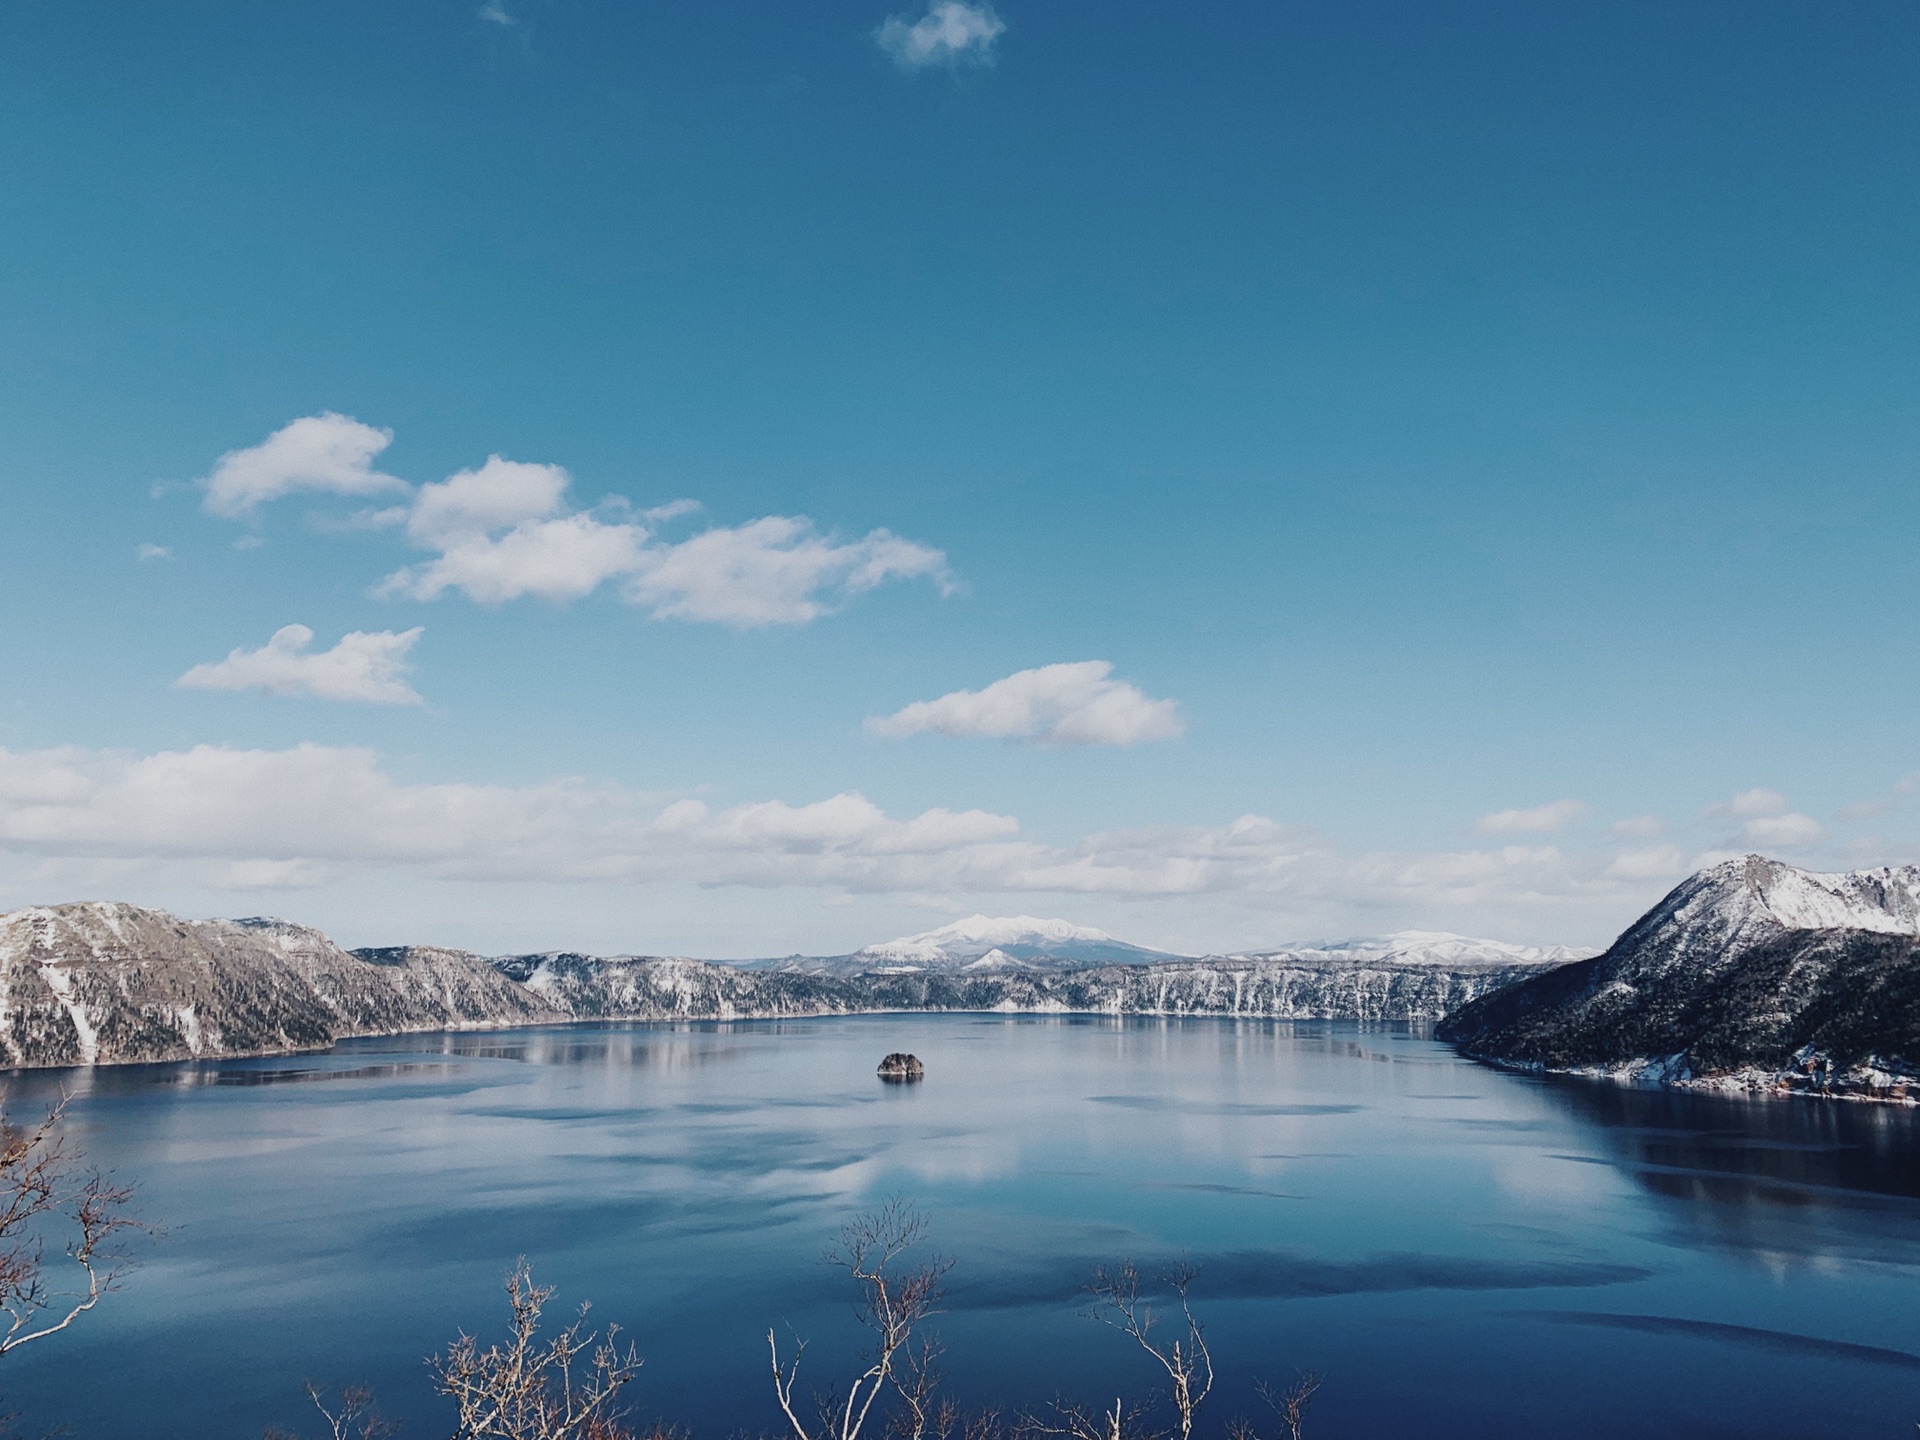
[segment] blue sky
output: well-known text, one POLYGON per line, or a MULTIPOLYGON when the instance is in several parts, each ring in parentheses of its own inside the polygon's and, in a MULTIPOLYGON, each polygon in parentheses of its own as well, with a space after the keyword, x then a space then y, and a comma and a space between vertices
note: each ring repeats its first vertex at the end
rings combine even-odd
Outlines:
POLYGON ((1916 860, 1915 484, 1920 13, 1905 5, 914 3, 66 4, 0 6, 0 488, 0 906, 112 895, 198 914, 271 912, 323 925, 344 940, 756 954, 838 950, 977 910, 1058 914, 1148 943, 1205 950, 1415 926, 1542 941, 1603 941, 1701 858, 1749 847, 1822 868, 1916 860))

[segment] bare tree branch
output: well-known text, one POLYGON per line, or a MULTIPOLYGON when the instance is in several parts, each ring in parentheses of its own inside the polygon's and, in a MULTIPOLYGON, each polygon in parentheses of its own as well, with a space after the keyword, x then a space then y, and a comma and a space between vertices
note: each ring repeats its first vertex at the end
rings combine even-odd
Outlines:
POLYGON ((0 1317, 0 1354, 64 1330, 119 1285, 131 1264, 123 1243, 130 1232, 150 1230, 129 1213, 134 1189, 85 1164, 81 1152, 68 1141, 61 1128, 70 1099, 64 1094, 38 1123, 22 1128, 6 1112, 0 1095, 0 1317), (49 1230, 68 1229, 63 1253, 77 1266, 83 1289, 54 1290, 45 1276, 45 1247, 49 1230))
POLYGON ((857 1440, 881 1395, 892 1392, 904 1406, 898 1429, 910 1440, 927 1440, 937 1376, 938 1345, 924 1338, 916 1345, 916 1328, 937 1312, 942 1283, 953 1262, 938 1256, 904 1272, 897 1264, 905 1252, 926 1239, 928 1226, 907 1201, 897 1198, 848 1222, 825 1261, 847 1271, 858 1287, 857 1316, 873 1337, 866 1363, 840 1398, 811 1425, 802 1419, 793 1398, 804 1342, 796 1341, 790 1361, 782 1361, 774 1330, 767 1337, 776 1398, 796 1440, 857 1440))

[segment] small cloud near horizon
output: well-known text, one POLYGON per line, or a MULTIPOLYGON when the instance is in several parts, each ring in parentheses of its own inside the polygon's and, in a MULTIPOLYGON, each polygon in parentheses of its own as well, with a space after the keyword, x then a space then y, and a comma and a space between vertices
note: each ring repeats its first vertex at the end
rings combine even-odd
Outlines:
POLYGON ((1642 838, 1658 836, 1665 832, 1666 824, 1664 818, 1656 814, 1647 814, 1624 818, 1613 823, 1610 828, 1613 833, 1620 836, 1642 838))
POLYGON ((1476 832, 1489 834, 1533 834, 1556 832, 1586 811, 1585 803, 1572 799, 1563 799, 1536 807, 1508 809, 1484 815, 1475 824, 1476 832))

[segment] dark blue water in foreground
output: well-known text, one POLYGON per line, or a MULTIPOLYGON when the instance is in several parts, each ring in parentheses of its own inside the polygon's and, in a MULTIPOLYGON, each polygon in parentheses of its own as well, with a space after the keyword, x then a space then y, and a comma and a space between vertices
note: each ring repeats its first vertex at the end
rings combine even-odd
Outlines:
POLYGON ((648 1358, 640 1403, 712 1439, 776 1429, 762 1339, 769 1324, 810 1336, 809 1365, 820 1380, 847 1368, 847 1296, 816 1258, 846 1216, 891 1194, 915 1197, 956 1262, 944 1334, 951 1388, 968 1403, 1015 1406, 1150 1390, 1152 1378, 1118 1337, 1079 1315, 1079 1289, 1096 1263, 1188 1256, 1203 1267, 1194 1292, 1225 1376, 1207 1429, 1256 1406, 1251 1383, 1311 1367, 1329 1377, 1308 1434, 1326 1437, 1911 1437, 1920 1414, 1920 1118, 1910 1111, 1798 1101, 1745 1102, 1516 1077, 1487 1071, 1408 1031, 1347 1025, 961 1016, 525 1031, 351 1042, 324 1056, 28 1076, 13 1085, 16 1106, 68 1084, 89 1152, 141 1181, 144 1211, 170 1229, 122 1292, 74 1330, 0 1360, 0 1392, 30 1435, 62 1422, 78 1437, 254 1437, 270 1422, 311 1433, 301 1381, 370 1383, 417 1438, 450 1430, 420 1360, 464 1327, 498 1333, 500 1275, 523 1252, 541 1277, 632 1332, 648 1358), (929 1077, 912 1088, 878 1084, 872 1067, 893 1048, 921 1054, 929 1077))

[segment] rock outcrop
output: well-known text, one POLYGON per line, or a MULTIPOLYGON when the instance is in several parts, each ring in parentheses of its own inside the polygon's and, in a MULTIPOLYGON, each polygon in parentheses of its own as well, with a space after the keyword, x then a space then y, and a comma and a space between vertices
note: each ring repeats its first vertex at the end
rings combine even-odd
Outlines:
POLYGON ((1596 959, 1567 965, 1463 1006, 1448 1016, 1436 1032, 1470 1055, 1508 1065, 1715 1088, 1797 1091, 1896 1099, 1920 1092, 1920 868, 1910 866, 1825 875, 1809 873, 1755 855, 1706 869, 1681 884, 1596 959))

